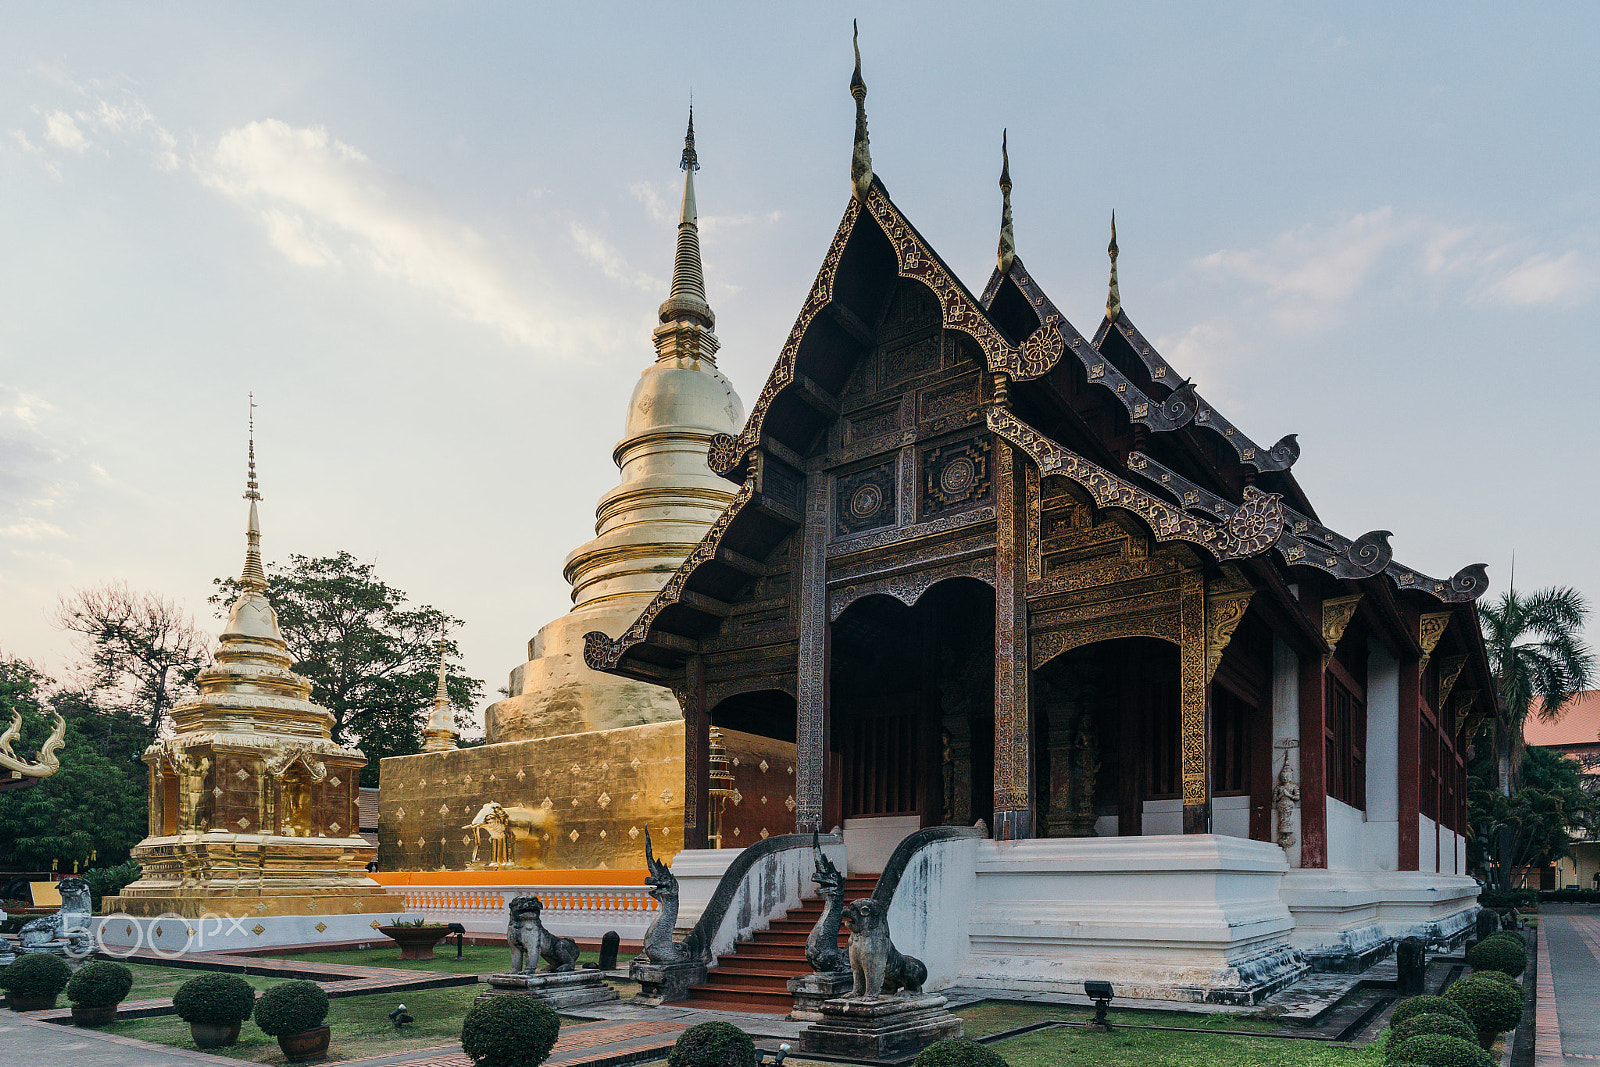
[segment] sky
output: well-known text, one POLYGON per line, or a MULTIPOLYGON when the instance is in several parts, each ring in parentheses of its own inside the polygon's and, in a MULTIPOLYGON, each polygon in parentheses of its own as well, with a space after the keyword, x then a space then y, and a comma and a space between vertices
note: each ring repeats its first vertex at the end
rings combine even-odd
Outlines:
POLYGON ((1483 561, 1492 589, 1568 584, 1598 598, 1594 342, 1600 330, 1600 6, 1460 4, 802 4, 275 3, 11 3, 0 40, 0 651, 68 677, 79 655, 49 620, 58 596, 112 580, 179 600, 212 632, 211 582, 242 564, 247 394, 255 393, 265 559, 351 552, 412 597, 465 620, 457 640, 489 703, 541 625, 570 606, 561 559, 593 533, 594 503, 617 479, 610 456, 670 278, 684 119, 693 94, 705 273, 726 372, 749 405, 779 352, 849 198, 851 17, 859 18, 874 168, 900 207, 969 287, 980 291, 995 261, 1000 131, 1008 128, 1018 255, 1078 329, 1092 334, 1104 311, 1109 215, 1117 213, 1123 307, 1175 367, 1257 442, 1299 433, 1298 477, 1324 522, 1349 536, 1389 528, 1397 560, 1438 577, 1483 561))

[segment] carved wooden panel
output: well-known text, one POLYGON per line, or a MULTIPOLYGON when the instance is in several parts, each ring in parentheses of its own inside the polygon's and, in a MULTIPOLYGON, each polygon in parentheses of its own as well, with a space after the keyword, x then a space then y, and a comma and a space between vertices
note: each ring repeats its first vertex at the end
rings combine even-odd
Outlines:
POLYGON ((992 438, 986 437, 943 444, 923 449, 920 457, 919 512, 922 517, 929 518, 948 512, 966 509, 993 499, 992 438))
POLYGON ((891 461, 837 477, 835 488, 835 533, 840 536, 847 536, 896 524, 896 489, 895 464, 891 461))

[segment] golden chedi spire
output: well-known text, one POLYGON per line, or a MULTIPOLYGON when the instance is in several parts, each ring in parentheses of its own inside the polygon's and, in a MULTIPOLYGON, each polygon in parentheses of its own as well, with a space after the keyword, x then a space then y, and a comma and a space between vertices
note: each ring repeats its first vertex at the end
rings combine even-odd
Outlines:
POLYGON ((1116 237, 1115 215, 1113 210, 1111 222, 1111 238, 1108 247, 1108 253, 1110 260, 1110 271, 1106 312, 1107 320, 1114 324, 1121 313, 1120 295, 1117 268, 1117 260, 1119 252, 1116 237))
MULTIPOLYGON (((359 936, 371 918, 362 912, 381 911, 390 902, 363 869, 376 852, 358 833, 357 786, 365 756, 332 740, 333 714, 310 700, 311 681, 290 669, 293 661, 267 593, 268 585, 261 561, 259 510, 260 492, 254 457, 252 398, 246 493, 249 504, 246 559, 213 662, 196 675, 197 692, 172 708, 173 734, 149 747, 141 757, 150 769, 149 835, 132 851, 144 874, 106 905, 139 920, 138 936, 165 947, 192 924, 155 925, 154 917, 174 914, 195 920, 203 914, 259 917, 260 923, 239 935, 241 944, 279 944, 306 940, 298 916, 319 915, 347 936, 359 936)), ((135 936, 132 922, 119 931, 135 936)))
POLYGON ((1013 227, 1011 199, 1012 183, 1009 173, 1009 165, 1007 143, 1007 132, 1003 129, 1002 142, 1002 169, 999 181, 999 185, 1002 192, 1002 212, 1000 234, 998 248, 998 267, 1002 274, 1009 273, 1016 258, 1013 227))
MULTIPOLYGON (((694 173, 700 169, 697 159, 692 109, 691 105, 680 168, 686 173, 678 228, 672 285, 668 298, 660 307, 660 321, 665 324, 684 319, 695 322, 707 329, 714 329, 715 318, 706 298, 699 240, 697 209, 694 186, 694 173)), ((700 358, 713 358, 714 348, 700 358)))
POLYGON ((441 633, 438 644, 439 654, 437 686, 428 725, 424 731, 424 742, 421 752, 451 751, 459 747, 451 709, 451 698, 448 691, 445 659, 446 649, 446 639, 444 626, 441 622, 441 633))
POLYGON ((855 58, 855 65, 850 84, 850 92, 856 103, 856 120, 851 169, 851 178, 854 197, 865 204, 873 179, 867 123, 864 103, 867 91, 862 75, 858 38, 859 34, 857 23, 853 20, 853 47, 855 58))
POLYGON ((695 178, 699 169, 692 110, 679 164, 684 173, 684 192, 676 239, 672 286, 652 335, 656 358, 641 374, 628 403, 624 433, 612 454, 622 476, 596 505, 595 537, 573 550, 562 570, 572 589, 572 611, 544 625, 529 643, 527 661, 511 671, 508 698, 491 705, 484 716, 489 744, 681 720, 681 710, 669 689, 590 670, 584 662, 584 634, 595 629, 617 637, 631 625, 732 499, 733 487, 710 471, 705 458, 713 434, 739 432, 745 419, 741 400, 713 359, 720 346, 706 294, 699 239, 695 178))

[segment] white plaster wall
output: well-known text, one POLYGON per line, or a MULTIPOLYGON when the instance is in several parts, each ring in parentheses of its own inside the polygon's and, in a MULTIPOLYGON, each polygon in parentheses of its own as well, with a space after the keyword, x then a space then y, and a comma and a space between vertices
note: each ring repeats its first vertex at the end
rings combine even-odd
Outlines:
MULTIPOLYGON (((1275 786, 1278 775, 1286 758, 1297 782, 1302 782, 1299 745, 1299 657, 1276 635, 1273 640, 1272 687, 1273 755, 1273 781, 1275 786)), ((1301 864, 1300 821, 1301 808, 1297 805, 1292 815, 1289 830, 1295 834, 1295 842, 1286 852, 1291 868, 1301 864)), ((1272 813, 1272 840, 1276 841, 1281 830, 1275 808, 1272 813)))
POLYGON ((1470 924, 1476 908, 1478 883, 1464 875, 1423 872, 1390 872, 1302 869, 1289 872, 1282 884, 1282 896, 1294 918, 1293 945, 1317 962, 1317 957, 1347 957, 1352 954, 1382 950, 1385 942, 1415 934, 1436 946, 1456 936, 1470 924))
POLYGON ((1212 831, 1217 834, 1249 839, 1250 796, 1224 796, 1213 798, 1212 807, 1212 831))
POLYGON ((1367 689, 1366 781, 1365 833, 1360 868, 1368 870, 1392 871, 1398 869, 1398 772, 1399 664, 1378 641, 1370 641, 1369 646, 1367 689))
POLYGON ((1439 860, 1440 855, 1439 842, 1440 833, 1434 820, 1418 813, 1419 829, 1418 870, 1438 872, 1442 869, 1439 860))
POLYGON ((1183 835, 1182 802, 1180 798, 1157 800, 1147 800, 1143 802, 1141 828, 1142 836, 1159 836, 1170 835, 1179 836, 1183 835))
POLYGON ((679 883, 679 912, 674 929, 686 932, 694 926, 714 892, 723 874, 743 849, 684 849, 675 855, 669 867, 679 883))
POLYGON ((1121 997, 1189 1000, 1265 987, 1299 973, 1304 967, 1287 945, 1292 921, 1278 888, 1288 869, 1282 848, 1219 834, 1154 837, 1078 838, 976 843, 974 902, 969 913, 970 953, 959 983, 998 989, 1060 991, 1092 978, 1114 981, 1121 997))
POLYGON ((922 827, 919 815, 853 818, 845 820, 843 828, 844 841, 849 857, 848 873, 857 874, 881 873, 894 850, 904 839, 922 827))
MULTIPOLYGON (((90 922, 107 952, 123 956, 141 949, 152 950, 173 959, 190 952, 243 950, 273 946, 361 941, 377 946, 391 946, 395 943, 374 928, 374 924, 387 924, 397 917, 410 919, 420 917, 415 913, 387 913, 376 918, 370 914, 273 916, 257 915, 249 909, 242 918, 210 915, 194 920, 172 916, 136 918, 121 914, 95 918, 90 922)), ((498 932, 504 934, 504 921, 498 932)))
POLYGON ((973 837, 933 843, 917 851, 904 873, 892 899, 888 917, 892 940, 898 949, 921 960, 928 968, 927 990, 940 989, 953 983, 968 961, 970 936, 969 921, 974 906, 976 888, 975 863, 980 839, 973 837))
POLYGON ((1327 864, 1329 870, 1363 870, 1366 834, 1365 818, 1362 812, 1332 797, 1328 797, 1326 801, 1327 853, 1327 864))

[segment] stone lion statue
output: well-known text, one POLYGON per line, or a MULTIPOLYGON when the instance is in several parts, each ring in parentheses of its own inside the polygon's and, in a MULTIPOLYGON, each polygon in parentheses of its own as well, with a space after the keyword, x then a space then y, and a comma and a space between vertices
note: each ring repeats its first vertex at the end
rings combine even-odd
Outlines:
POLYGON ((511 971, 528 974, 536 973, 540 958, 549 963, 551 972, 573 971, 580 953, 575 941, 569 937, 556 937, 543 928, 540 918, 542 904, 535 895, 517 896, 510 902, 507 940, 513 951, 511 971))
POLYGON ((845 908, 843 921, 850 929, 848 956, 853 979, 852 997, 877 999, 886 992, 892 996, 902 991, 920 994, 927 977, 927 968, 920 960, 900 953, 891 942, 885 910, 873 899, 863 899, 851 903, 845 908))
POLYGON ((92 898, 89 884, 80 877, 68 877, 57 883, 63 906, 53 914, 36 918, 23 925, 19 932, 21 945, 26 948, 43 946, 57 942, 65 942, 72 953, 91 948, 92 934, 91 930, 92 898))

